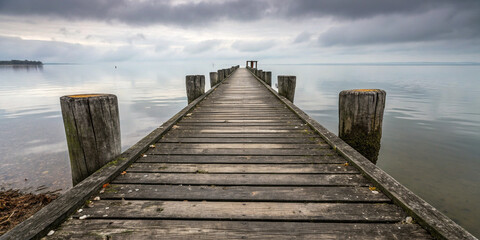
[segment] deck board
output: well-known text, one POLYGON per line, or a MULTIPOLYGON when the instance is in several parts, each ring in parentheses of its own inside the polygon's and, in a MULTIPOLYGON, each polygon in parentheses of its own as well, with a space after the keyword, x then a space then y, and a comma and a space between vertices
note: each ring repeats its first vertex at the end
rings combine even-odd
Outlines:
POLYGON ((335 151, 318 133, 314 131, 294 112, 275 96, 245 69, 238 69, 209 95, 202 100, 151 147, 146 150, 125 172, 115 178, 99 195, 101 200, 93 201, 93 207, 84 207, 69 220, 63 223, 54 235, 47 237, 53 239, 71 238, 92 239, 214 239, 218 238, 279 239, 336 239, 341 238, 364 239, 430 239, 428 232, 416 224, 402 224, 407 214, 385 194, 374 188, 372 183, 335 151))

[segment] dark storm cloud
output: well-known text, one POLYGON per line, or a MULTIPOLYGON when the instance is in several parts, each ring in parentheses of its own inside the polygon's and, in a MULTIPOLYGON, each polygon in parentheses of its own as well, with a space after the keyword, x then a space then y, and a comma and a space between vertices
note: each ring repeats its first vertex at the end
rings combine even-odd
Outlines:
POLYGON ((266 2, 260 1, 244 1, 240 0, 191 3, 176 4, 175 1, 159 1, 147 0, 143 1, 121 0, 9 0, 2 0, 0 3, 0 14, 10 15, 39 16, 56 17, 77 20, 86 20, 117 21, 133 25, 170 24, 186 26, 205 24, 224 19, 231 19, 236 20, 249 21, 261 18, 264 12, 268 7, 266 2))

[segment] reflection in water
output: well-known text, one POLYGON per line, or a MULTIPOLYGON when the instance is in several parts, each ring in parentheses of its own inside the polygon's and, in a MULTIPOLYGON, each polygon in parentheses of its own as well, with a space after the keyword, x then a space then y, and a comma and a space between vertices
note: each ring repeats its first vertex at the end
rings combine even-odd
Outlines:
MULTIPOLYGON (((276 75, 297 75, 296 104, 332 132, 338 133, 338 94, 341 90, 360 88, 381 88, 388 93, 383 123, 382 146, 377 165, 426 200, 476 235, 480 235, 479 222, 480 209, 475 206, 480 200, 480 189, 477 184, 480 177, 480 101, 479 66, 306 66, 264 65, 264 69, 273 71, 272 81, 275 87, 276 75)), ((185 85, 185 75, 196 73, 208 76, 208 72, 216 70, 209 64, 137 64, 109 65, 46 65, 41 69, 14 70, 0 66, 0 187, 35 188, 42 185, 48 186, 50 190, 71 188, 70 170, 64 130, 59 107, 59 96, 90 92, 100 92, 116 94, 119 100, 120 118, 123 150, 129 147, 186 106, 185 85)), ((237 65, 230 63, 216 68, 237 65)))
POLYGON ((15 71, 43 71, 43 65, 0 65, 0 69, 2 70, 11 69, 15 71))

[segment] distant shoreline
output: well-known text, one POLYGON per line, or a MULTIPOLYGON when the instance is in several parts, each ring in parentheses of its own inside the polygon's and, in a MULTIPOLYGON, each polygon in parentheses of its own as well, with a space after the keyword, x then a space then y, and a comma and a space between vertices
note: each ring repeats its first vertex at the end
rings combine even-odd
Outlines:
POLYGON ((40 61, 36 61, 22 60, 11 60, 9 61, 0 61, 0 65, 15 65, 13 66, 21 65, 25 65, 32 66, 30 65, 40 66, 44 64, 40 61))

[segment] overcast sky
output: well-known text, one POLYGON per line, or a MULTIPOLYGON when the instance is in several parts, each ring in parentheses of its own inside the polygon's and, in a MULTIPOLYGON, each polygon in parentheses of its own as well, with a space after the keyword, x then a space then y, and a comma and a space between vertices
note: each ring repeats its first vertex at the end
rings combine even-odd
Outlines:
POLYGON ((343 63, 368 62, 480 62, 480 0, 273 0, 231 0, 160 1, 146 0, 0 0, 0 59, 29 59, 47 62, 134 61, 194 60, 217 61, 242 61, 250 58, 271 63, 343 63))

